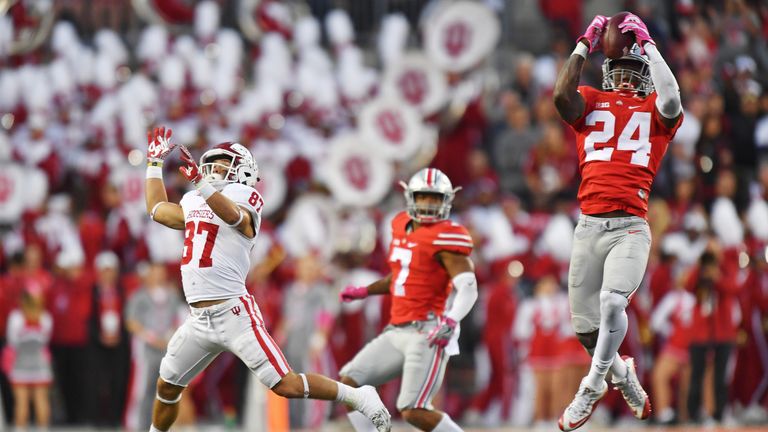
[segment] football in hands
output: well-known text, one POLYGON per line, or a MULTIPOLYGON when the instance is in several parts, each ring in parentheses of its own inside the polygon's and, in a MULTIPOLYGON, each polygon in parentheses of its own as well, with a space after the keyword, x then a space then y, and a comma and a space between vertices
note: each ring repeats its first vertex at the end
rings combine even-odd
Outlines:
POLYGON ((617 59, 628 53, 630 49, 635 42, 635 35, 630 31, 622 33, 618 26, 624 21, 626 16, 629 12, 624 11, 613 15, 609 20, 601 37, 600 46, 603 52, 608 58, 617 59))

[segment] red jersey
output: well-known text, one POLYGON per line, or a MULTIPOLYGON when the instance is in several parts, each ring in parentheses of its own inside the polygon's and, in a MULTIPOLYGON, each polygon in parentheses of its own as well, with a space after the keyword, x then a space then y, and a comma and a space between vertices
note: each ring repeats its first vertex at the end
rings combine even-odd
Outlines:
POLYGON ((391 221, 392 239, 389 250, 389 264, 392 275, 390 290, 392 302, 390 324, 397 324, 415 320, 426 320, 430 311, 438 316, 443 314, 447 298, 450 292, 450 277, 435 255, 443 250, 466 255, 472 253, 473 243, 468 231, 460 224, 447 220, 431 224, 423 224, 413 232, 409 226, 412 218, 405 212, 401 212, 391 221))
POLYGON ((582 179, 578 194, 582 214, 594 214, 620 210, 644 218, 647 212, 650 189, 660 163, 683 118, 682 113, 673 128, 669 129, 664 124, 660 115, 655 108, 656 92, 644 98, 615 92, 604 92, 588 86, 580 86, 579 91, 585 102, 585 112, 571 126, 576 133, 580 172, 582 179))

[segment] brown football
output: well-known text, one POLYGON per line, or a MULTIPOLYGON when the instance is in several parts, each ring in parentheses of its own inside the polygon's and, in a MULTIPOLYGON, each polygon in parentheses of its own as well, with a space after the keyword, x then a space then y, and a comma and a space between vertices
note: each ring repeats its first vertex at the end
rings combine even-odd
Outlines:
POLYGON ((601 37, 600 45, 603 52, 606 56, 612 59, 616 59, 621 57, 626 54, 635 42, 634 32, 622 33, 618 26, 629 12, 623 11, 612 16, 607 24, 604 32, 601 37))

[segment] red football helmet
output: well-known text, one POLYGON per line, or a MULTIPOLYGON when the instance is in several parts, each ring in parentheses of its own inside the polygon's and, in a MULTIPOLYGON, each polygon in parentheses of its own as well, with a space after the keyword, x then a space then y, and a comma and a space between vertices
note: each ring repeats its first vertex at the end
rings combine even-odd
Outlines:
POLYGON ((201 173, 205 179, 215 186, 223 187, 227 183, 242 183, 253 188, 258 180, 258 167, 252 155, 248 149, 241 144, 232 142, 226 142, 217 145, 203 154, 200 159, 200 167, 201 173), (229 166, 216 161, 222 160, 222 159, 231 161, 229 166))

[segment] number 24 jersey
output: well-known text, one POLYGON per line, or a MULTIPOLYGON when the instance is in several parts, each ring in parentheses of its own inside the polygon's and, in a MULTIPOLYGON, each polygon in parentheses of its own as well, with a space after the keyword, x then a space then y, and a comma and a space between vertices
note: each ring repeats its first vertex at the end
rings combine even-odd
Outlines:
POLYGON ((188 303, 204 300, 222 299, 246 295, 245 280, 250 268, 250 252, 255 243, 260 225, 263 201, 258 191, 248 186, 237 183, 231 183, 222 188, 221 193, 242 207, 248 209, 253 219, 256 235, 249 239, 234 227, 230 227, 214 213, 198 191, 187 192, 180 201, 185 217, 185 237, 181 265, 182 282, 185 296, 188 303))
POLYGON ((585 102, 585 113, 571 125, 576 133, 579 159, 579 168, 582 179, 578 194, 582 214, 593 214, 619 210, 644 218, 648 209, 648 198, 656 172, 669 145, 682 121, 683 114, 672 128, 667 128, 655 107, 657 94, 654 92, 644 98, 613 92, 600 91, 588 86, 579 86, 579 91, 585 102))
POLYGON ((438 316, 443 314, 450 289, 450 277, 435 255, 442 251, 447 251, 465 255, 471 255, 473 244, 469 232, 461 225, 450 220, 446 220, 431 224, 422 224, 417 230, 409 231, 410 216, 404 211, 396 215, 391 223, 392 235, 389 251, 388 263, 391 269, 392 279, 390 286, 390 293, 392 297, 391 318, 390 323, 397 324, 417 320, 426 320, 430 312, 438 316))

